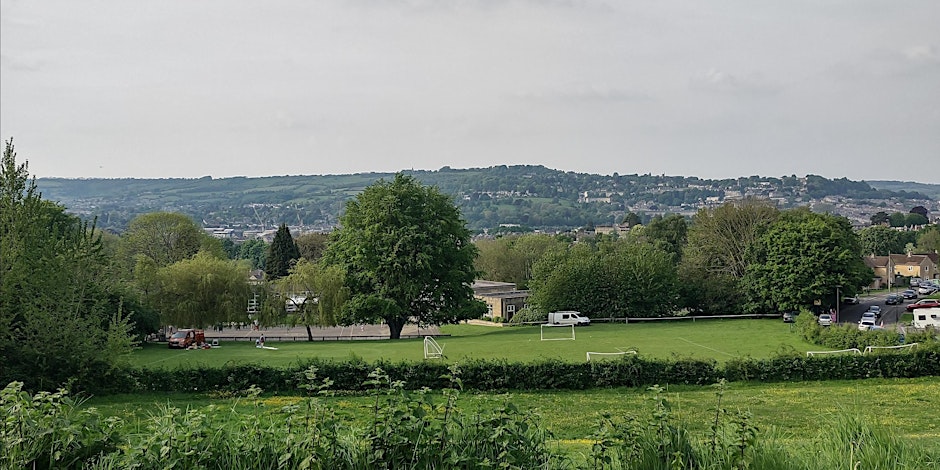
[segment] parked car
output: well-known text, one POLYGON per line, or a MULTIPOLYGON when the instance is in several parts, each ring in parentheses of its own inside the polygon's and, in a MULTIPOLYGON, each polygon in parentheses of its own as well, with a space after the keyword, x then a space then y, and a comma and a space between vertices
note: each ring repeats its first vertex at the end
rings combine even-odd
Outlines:
POLYGON ((882 313, 881 311, 881 307, 876 305, 870 305, 866 313, 872 313, 876 316, 874 317, 880 318, 882 313))
POLYGON ((784 312, 782 316, 784 324, 785 323, 794 323, 799 312, 793 311, 795 312, 784 312))
POLYGON ((906 310, 911 311, 922 308, 929 308, 940 307, 940 300, 936 299, 922 299, 915 303, 907 305, 906 310))
POLYGON ((937 287, 927 284, 923 284, 917 289, 918 294, 923 295, 929 295, 934 293, 937 291, 937 287))
POLYGON ((913 290, 909 289, 904 291, 901 294, 904 299, 918 299, 918 294, 913 290))
POLYGON ((874 321, 868 320, 864 320, 863 318, 863 320, 859 322, 858 329, 864 331, 866 331, 872 329, 875 325, 874 321))
POLYGON ((847 296, 842 298, 843 303, 848 304, 857 304, 859 303, 859 299, 858 295, 856 295, 851 297, 847 296))
POLYGON ((832 316, 829 314, 821 314, 818 319, 818 322, 820 326, 822 326, 827 327, 832 325, 832 316))
POLYGON ((902 296, 898 294, 890 294, 886 297, 885 301, 885 305, 894 305, 903 304, 904 300, 902 296))

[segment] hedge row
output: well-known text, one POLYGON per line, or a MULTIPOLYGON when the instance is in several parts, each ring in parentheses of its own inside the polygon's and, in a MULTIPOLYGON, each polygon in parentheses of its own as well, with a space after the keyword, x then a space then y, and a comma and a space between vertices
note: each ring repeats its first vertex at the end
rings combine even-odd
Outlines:
MULTIPOLYGON (((656 384, 711 384, 720 380, 766 382, 940 376, 940 344, 934 343, 911 351, 891 351, 878 354, 801 357, 792 355, 765 359, 736 359, 720 365, 713 361, 689 359, 652 359, 634 356, 589 363, 569 363, 543 360, 529 363, 512 362, 505 360, 474 360, 458 364, 464 388, 484 391, 557 389, 562 390, 580 390, 598 387, 628 386, 635 387, 656 384)), ((92 383, 83 384, 83 389, 97 393, 163 391, 172 392, 215 391, 240 391, 255 385, 269 392, 300 393, 298 386, 303 371, 312 366, 317 367, 317 377, 332 379, 334 390, 359 391, 367 389, 368 373, 381 367, 392 380, 402 381, 406 389, 442 389, 449 385, 442 376, 449 373, 447 365, 439 362, 381 362, 313 360, 291 368, 278 368, 259 365, 240 365, 171 369, 116 369, 92 383)))

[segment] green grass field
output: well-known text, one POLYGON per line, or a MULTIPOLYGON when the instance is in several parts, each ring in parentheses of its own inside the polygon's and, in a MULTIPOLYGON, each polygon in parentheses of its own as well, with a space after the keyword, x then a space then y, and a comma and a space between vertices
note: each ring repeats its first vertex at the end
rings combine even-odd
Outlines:
MULTIPOLYGON (((775 437, 798 446, 808 445, 843 413, 860 416, 874 425, 883 426, 921 447, 940 450, 940 422, 936 418, 936 397, 940 395, 940 381, 931 377, 915 379, 872 379, 868 380, 763 384, 732 383, 727 385, 721 405, 725 409, 751 411, 754 422, 763 433, 772 432, 775 437)), ((621 417, 633 415, 645 420, 650 416, 652 392, 644 389, 616 388, 578 391, 515 392, 511 394, 462 393, 458 405, 466 411, 491 408, 509 399, 523 409, 537 411, 545 427, 553 432, 558 445, 572 452, 589 452, 589 437, 601 412, 621 417)), ((249 399, 222 399, 194 394, 151 394, 147 395, 118 395, 92 398, 84 406, 94 406, 105 415, 121 416, 131 429, 163 405, 187 408, 217 405, 224 409, 239 407, 249 410, 258 406, 249 399)), ((715 387, 669 387, 666 394, 675 416, 687 430, 703 436, 713 420, 716 403, 715 387)), ((363 426, 370 416, 372 399, 367 396, 343 396, 324 399, 333 403, 333 408, 363 426)), ((273 410, 296 403, 300 398, 293 396, 262 396, 262 407, 273 410)))
MULTIPOLYGON (((674 356, 716 360, 720 362, 739 357, 768 358, 781 349, 793 349, 800 352, 821 349, 800 339, 794 328, 777 320, 733 320, 719 320, 618 324, 599 324, 575 329, 575 340, 541 341, 539 327, 497 327, 466 325, 452 325, 441 327, 442 333, 452 335, 438 338, 448 362, 472 359, 507 359, 524 362, 540 359, 551 359, 572 362, 585 361, 587 352, 614 352, 634 349, 641 355, 651 357, 667 357, 674 356)), ((270 341, 266 344, 279 349, 273 350, 255 348, 252 342, 223 342, 220 348, 208 350, 170 350, 164 345, 147 345, 130 357, 133 365, 149 368, 173 368, 185 365, 215 366, 230 363, 261 363, 274 366, 286 366, 314 357, 341 360, 356 357, 366 360, 414 361, 423 360, 423 341, 419 339, 356 341, 281 342, 270 341)), ((545 328, 545 336, 556 338, 570 336, 571 329, 563 328, 545 328)))
MULTIPOLYGON (((524 362, 544 358, 575 362, 584 361, 586 351, 610 352, 632 348, 649 357, 690 357, 723 361, 736 357, 769 357, 781 350, 807 351, 821 348, 802 341, 792 327, 777 320, 711 320, 707 321, 621 324, 599 324, 576 329, 576 340, 541 341, 539 327, 496 327, 469 325, 454 325, 441 328, 447 336, 438 338, 450 363, 468 358, 505 358, 524 362)), ((749 411, 762 439, 770 439, 809 455, 829 427, 847 415, 856 416, 921 448, 940 452, 940 422, 936 418, 940 380, 931 378, 783 383, 727 383, 720 407, 725 409, 749 411)), ((522 409, 537 412, 544 427, 553 433, 552 444, 577 460, 591 453, 592 436, 602 412, 621 418, 651 419, 653 391, 621 387, 578 391, 550 391, 499 393, 463 392, 457 404, 464 413, 494 409, 508 400, 522 409)), ((278 350, 257 349, 251 342, 228 342, 212 350, 168 350, 165 346, 149 345, 131 355, 133 364, 150 368, 171 368, 190 365, 216 366, 231 363, 259 363, 282 367, 313 357, 342 360, 354 357, 366 360, 423 360, 423 342, 419 340, 292 342, 268 342, 278 350)), ((96 408, 104 415, 122 417, 125 429, 134 430, 165 406, 238 410, 245 413, 270 413, 299 403, 300 396, 263 394, 259 399, 239 398, 217 394, 154 393, 93 397, 82 406, 96 408)), ((674 418, 698 440, 704 440, 715 417, 716 387, 670 386, 666 393, 674 418)), ((321 399, 353 426, 369 426, 374 399, 365 394, 345 394, 321 399)), ((553 328, 547 333, 559 338, 571 329, 553 328)), ((444 400, 440 390, 430 394, 435 403, 444 400)), ((225 412, 216 418, 225 421, 225 412)))

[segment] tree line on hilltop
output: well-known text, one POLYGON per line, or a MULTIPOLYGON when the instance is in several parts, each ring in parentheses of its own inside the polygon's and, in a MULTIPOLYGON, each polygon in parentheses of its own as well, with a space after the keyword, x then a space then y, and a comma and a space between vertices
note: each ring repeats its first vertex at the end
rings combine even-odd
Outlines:
MULTIPOLYGON (((777 178, 755 176, 717 180, 661 175, 601 175, 560 171, 532 165, 503 166, 486 168, 454 169, 446 167, 436 171, 412 170, 403 173, 454 197, 470 229, 478 231, 509 223, 538 228, 570 228, 614 223, 631 210, 640 212, 647 220, 656 213, 678 210, 694 211, 711 198, 730 198, 755 191, 774 196, 782 208, 796 207, 827 197, 838 197, 856 201, 877 200, 928 200, 927 196, 915 191, 875 189, 867 183, 812 175, 801 178, 794 175, 777 178)), ((347 201, 378 179, 395 177, 390 173, 364 173, 352 175, 300 176, 175 179, 80 179, 44 178, 37 181, 44 194, 63 203, 86 219, 98 218, 99 227, 121 233, 136 215, 172 208, 210 226, 255 227, 274 227, 284 222, 294 226, 331 227, 336 225, 347 201)))

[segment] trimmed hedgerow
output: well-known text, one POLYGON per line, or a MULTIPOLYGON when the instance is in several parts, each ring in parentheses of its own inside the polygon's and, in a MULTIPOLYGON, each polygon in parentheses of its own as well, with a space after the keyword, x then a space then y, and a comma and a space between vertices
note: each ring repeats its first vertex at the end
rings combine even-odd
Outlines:
MULTIPOLYGON (((634 387, 656 384, 710 384, 721 380, 766 382, 940 376, 940 343, 925 343, 911 351, 891 351, 875 354, 804 357, 791 353, 767 359, 733 359, 722 365, 714 361, 684 358, 662 359, 627 356, 614 360, 580 363, 545 360, 530 362, 514 362, 507 360, 471 360, 460 364, 464 388, 479 390, 580 390, 592 388, 621 386, 634 387)), ((446 385, 447 364, 439 362, 370 362, 354 359, 349 361, 311 360, 290 368, 270 367, 256 364, 169 369, 132 369, 114 370, 107 374, 107 383, 84 382, 81 388, 99 393, 146 391, 194 392, 199 391, 237 391, 256 386, 270 392, 296 393, 304 370, 312 366, 317 368, 322 376, 331 377, 333 390, 362 391, 364 382, 370 371, 381 367, 393 381, 400 381, 405 389, 416 390, 424 387, 438 389, 446 385)))

